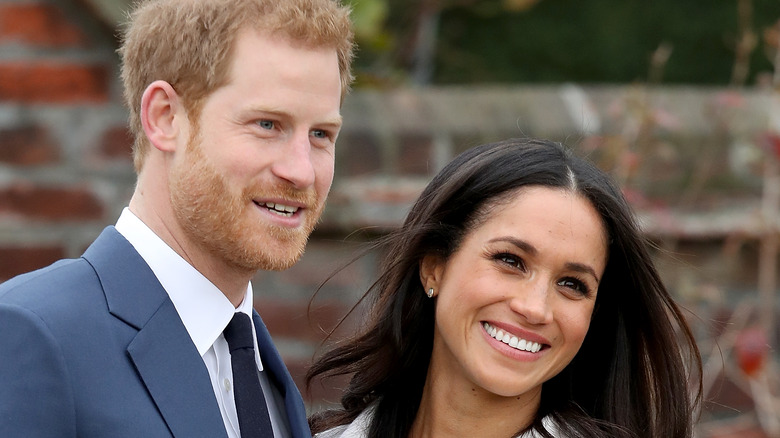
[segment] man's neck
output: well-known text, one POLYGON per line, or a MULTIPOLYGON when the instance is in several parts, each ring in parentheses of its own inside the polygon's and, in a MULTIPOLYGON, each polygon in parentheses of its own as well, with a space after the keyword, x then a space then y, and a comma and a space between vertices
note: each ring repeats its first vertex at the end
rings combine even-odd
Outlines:
POLYGON ((249 283, 255 272, 230 265, 210 252, 205 250, 189 239, 175 220, 172 211, 168 208, 163 207, 157 208, 151 207, 137 191, 131 200, 129 207, 131 212, 145 224, 173 250, 211 282, 223 293, 234 306, 238 307, 243 300, 249 283))

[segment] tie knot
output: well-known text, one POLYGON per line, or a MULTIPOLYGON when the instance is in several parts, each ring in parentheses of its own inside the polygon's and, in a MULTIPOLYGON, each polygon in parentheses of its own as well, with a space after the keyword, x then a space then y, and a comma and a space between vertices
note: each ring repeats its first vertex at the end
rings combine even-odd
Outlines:
POLYGON ((236 312, 231 320, 223 332, 225 338, 229 346, 230 353, 238 349, 247 348, 254 349, 254 343, 252 333, 251 319, 244 313, 240 312, 236 312))

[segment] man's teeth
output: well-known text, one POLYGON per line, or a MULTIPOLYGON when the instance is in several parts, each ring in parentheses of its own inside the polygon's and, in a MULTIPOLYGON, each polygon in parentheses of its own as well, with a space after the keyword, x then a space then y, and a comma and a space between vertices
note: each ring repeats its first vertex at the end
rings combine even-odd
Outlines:
POLYGON ((261 202, 257 204, 265 207, 270 211, 274 213, 278 214, 282 216, 289 217, 293 215, 298 209, 298 207, 294 207, 276 203, 268 202, 261 202))
POLYGON ((536 342, 528 341, 524 339, 520 339, 493 326, 484 321, 483 326, 486 332, 492 337, 508 345, 513 348, 534 353, 538 352, 542 347, 542 345, 536 342))

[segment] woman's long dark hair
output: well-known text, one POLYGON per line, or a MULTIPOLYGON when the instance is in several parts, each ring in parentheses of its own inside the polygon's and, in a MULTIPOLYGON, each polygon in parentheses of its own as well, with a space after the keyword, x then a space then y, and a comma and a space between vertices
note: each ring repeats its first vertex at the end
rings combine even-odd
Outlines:
POLYGON ((457 250, 465 235, 482 221, 486 209, 525 186, 541 186, 567 189, 586 197, 600 214, 609 238, 608 260, 599 289, 589 331, 578 354, 562 372, 544 384, 540 408, 531 427, 545 437, 551 437, 542 426, 541 418, 549 416, 556 422, 562 437, 607 437, 690 438, 693 434, 693 425, 701 395, 701 360, 692 334, 682 314, 661 281, 648 252, 648 247, 620 190, 606 174, 557 143, 528 139, 513 139, 474 147, 455 158, 430 182, 408 214, 403 226, 380 241, 380 247, 387 249, 380 276, 366 295, 374 300, 366 325, 355 337, 339 343, 314 363, 307 374, 307 386, 316 376, 352 375, 342 399, 342 408, 316 414, 309 420, 314 433, 351 421, 373 402, 376 406, 368 437, 407 438, 418 410, 432 350, 434 327, 434 300, 427 299, 420 280, 419 263, 427 253, 447 257, 457 250))

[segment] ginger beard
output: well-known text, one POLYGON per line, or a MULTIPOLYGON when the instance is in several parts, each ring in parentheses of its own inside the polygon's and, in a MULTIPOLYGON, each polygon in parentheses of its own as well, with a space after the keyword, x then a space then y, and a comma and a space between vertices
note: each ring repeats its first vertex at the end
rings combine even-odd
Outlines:
POLYGON ((217 257, 225 263, 246 271, 269 270, 284 270, 296 263, 303 254, 308 238, 320 217, 324 206, 324 199, 320 202, 314 188, 304 191, 281 185, 270 187, 258 183, 242 189, 239 194, 206 158, 201 147, 198 127, 190 139, 185 159, 171 171, 170 194, 173 212, 188 239, 207 252, 217 257), (259 208, 252 200, 261 199, 282 199, 299 202, 307 207, 303 210, 304 221, 301 227, 287 228, 258 220, 259 216, 252 210, 259 208))

